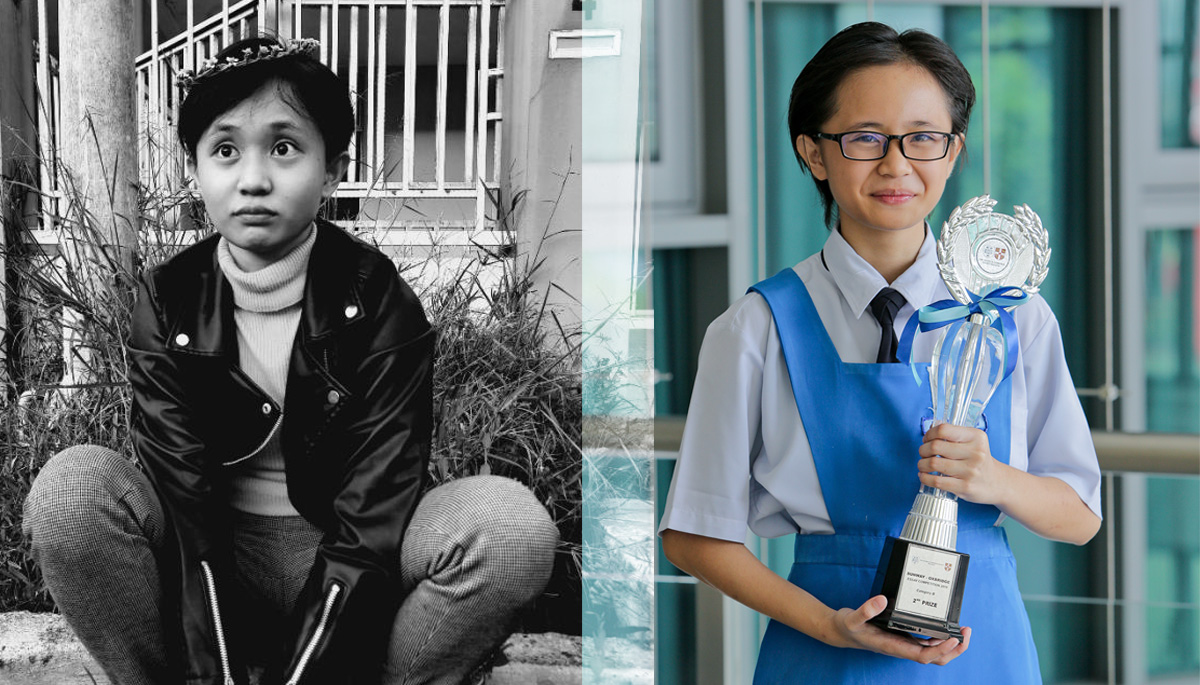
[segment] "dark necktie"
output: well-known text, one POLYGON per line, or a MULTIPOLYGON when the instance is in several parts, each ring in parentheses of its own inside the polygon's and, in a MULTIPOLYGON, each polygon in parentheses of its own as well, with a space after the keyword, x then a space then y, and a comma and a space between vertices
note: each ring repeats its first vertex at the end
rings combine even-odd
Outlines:
POLYGON ((870 308, 874 316, 881 326, 881 336, 876 363, 886 363, 899 361, 896 355, 897 345, 894 329, 895 316, 906 301, 903 295, 889 287, 885 287, 874 297, 870 304, 870 308))

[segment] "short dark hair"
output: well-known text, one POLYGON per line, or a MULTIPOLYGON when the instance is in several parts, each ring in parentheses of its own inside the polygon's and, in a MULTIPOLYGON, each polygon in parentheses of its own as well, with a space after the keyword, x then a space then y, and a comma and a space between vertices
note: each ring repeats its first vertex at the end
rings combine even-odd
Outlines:
MULTIPOLYGON (((889 26, 876 22, 864 22, 847 27, 830 39, 807 64, 795 80, 791 91, 788 114, 790 144, 803 170, 812 173, 797 149, 796 141, 799 136, 815 134, 834 114, 838 89, 848 76, 859 69, 901 63, 910 63, 925 68, 940 84, 947 97, 952 123, 952 133, 960 134, 966 131, 972 107, 975 101, 975 90, 968 71, 948 45, 939 38, 919 29, 911 29, 899 34, 889 26)), ((832 228, 834 203, 828 182, 814 178, 822 201, 826 226, 832 228)))
MULTIPOLYGON (((296 53, 282 57, 254 62, 226 70, 200 80, 192 86, 181 104, 177 132, 180 141, 189 156, 195 159, 198 142, 204 132, 218 117, 227 112, 268 84, 276 84, 283 99, 295 111, 310 118, 322 135, 327 161, 346 151, 355 126, 347 84, 316 58, 307 54, 296 53)), ((260 47, 277 47, 284 43, 270 35, 238 40, 215 55, 218 62, 230 57, 240 57, 244 50, 258 51, 260 47)))

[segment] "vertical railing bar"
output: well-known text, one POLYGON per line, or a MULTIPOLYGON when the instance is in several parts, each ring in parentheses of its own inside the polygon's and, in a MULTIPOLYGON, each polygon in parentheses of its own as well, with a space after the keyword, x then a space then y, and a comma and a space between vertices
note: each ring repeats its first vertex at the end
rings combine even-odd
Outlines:
POLYGON ((300 38, 302 35, 302 27, 303 15, 302 6, 303 0, 293 0, 292 31, 291 38, 300 38))
MULTIPOLYGON (((171 109, 170 90, 172 78, 182 69, 183 56, 176 50, 162 53, 161 44, 156 44, 156 69, 152 89, 155 99, 155 109, 154 113, 156 129, 160 132, 165 132, 173 119, 171 109)), ((155 168, 162 170, 173 164, 179 153, 166 146, 155 155, 155 168)), ((156 39, 160 37, 156 33, 156 39)))
MULTIPOLYGON (((1114 403, 1114 339, 1113 294, 1112 150, 1111 33, 1111 9, 1109 0, 1104 0, 1101 9, 1101 22, 1102 172, 1104 272, 1105 369, 1105 429, 1112 432, 1115 428, 1114 403)), ((1114 604, 1116 597, 1115 531, 1111 522, 1116 518, 1112 508, 1114 501, 1114 478, 1110 472, 1106 478, 1109 521, 1106 533, 1108 576, 1107 580, 1108 602, 1106 608, 1107 682, 1111 685, 1117 683, 1116 666, 1116 621, 1114 604)))
POLYGON ((763 0, 754 0, 754 65, 755 119, 754 125, 756 156, 755 162, 756 186, 756 272, 758 280, 765 279, 767 270, 766 227, 766 192, 765 129, 765 90, 764 55, 763 0))
POLYGON ((330 68, 336 75, 340 66, 339 54, 340 50, 340 0, 333 0, 331 25, 330 48, 330 68))
POLYGON ((417 7, 412 1, 408 0, 405 10, 406 41, 405 46, 403 135, 403 170, 402 181, 404 190, 409 190, 413 181, 415 138, 415 91, 416 73, 417 7))
POLYGON ((991 194, 991 164, 992 152, 991 137, 990 56, 990 24, 988 0, 982 0, 981 7, 981 96, 983 147, 982 151, 983 181, 983 189, 985 194, 991 194))
MULTIPOLYGON (((142 86, 143 74, 143 69, 135 66, 135 121, 137 148, 137 165, 139 183, 143 186, 149 186, 148 172, 149 166, 148 152, 149 148, 147 137, 143 135, 148 129, 142 123, 145 117, 144 98, 144 90, 142 86)), ((41 87, 39 83, 35 101, 36 107, 41 99, 41 87)), ((39 155, 40 153, 40 139, 39 141, 39 155)))
POLYGON ((369 2, 367 7, 368 13, 368 20, 367 81, 367 110, 365 139, 369 176, 367 180, 373 185, 380 171, 377 167, 377 153, 374 133, 375 129, 376 109, 375 105, 377 84, 375 76, 377 49, 377 9, 374 2, 369 2))
MULTIPOLYGON (((175 68, 172 53, 163 53, 158 42, 158 33, 156 29, 153 33, 153 69, 148 82, 148 89, 152 98, 149 121, 160 140, 165 140, 169 116, 168 109, 171 105, 163 88, 163 81, 171 77, 166 75, 175 68)), ((151 154, 151 168, 161 171, 174 160, 177 153, 168 148, 158 148, 156 145, 151 154)))
MULTIPOLYGON (((181 103, 178 97, 170 98, 176 94, 170 90, 175 87, 172 78, 168 73, 164 71, 162 81, 158 86, 163 90, 164 96, 162 102, 171 104, 160 108, 161 131, 168 131, 178 122, 178 113, 181 103)), ((184 154, 178 147, 165 144, 167 152, 163 157, 165 175, 169 183, 169 175, 178 168, 184 154)), ((174 73, 177 73, 185 67, 186 53, 179 50, 172 52, 168 59, 174 62, 174 73)))
POLYGON ((231 43, 230 26, 230 7, 229 0, 222 0, 222 30, 221 34, 222 40, 222 47, 227 46, 231 43))
POLYGON ((1102 109, 1102 172, 1104 256, 1105 384, 1104 400, 1105 404, 1105 428, 1109 431, 1115 430, 1115 402, 1117 398, 1115 379, 1114 305, 1113 238, 1112 108, 1111 27, 1111 11, 1110 0, 1104 0, 1102 7, 1102 109))
POLYGON ((329 8, 326 4, 320 7, 320 18, 319 39, 321 46, 321 54, 320 59, 325 65, 330 65, 329 52, 329 47, 330 43, 329 38, 330 25, 329 8))
POLYGON ((484 227, 486 209, 485 202, 485 187, 487 140, 487 124, 489 105, 488 89, 490 68, 490 21, 491 17, 490 0, 480 0, 480 66, 477 77, 479 82, 477 116, 477 144, 475 164, 476 206, 476 230, 481 231, 484 227))
POLYGON ((55 165, 54 193, 54 204, 56 216, 62 208, 63 196, 62 192, 64 189, 57 172, 58 164, 61 160, 59 150, 64 141, 62 137, 63 133, 62 123, 63 115, 61 101, 61 74, 51 73, 51 88, 54 140, 53 154, 52 158, 55 165))
POLYGON ((1115 478, 1112 472, 1106 472, 1104 476, 1104 486, 1105 504, 1101 511, 1105 514, 1106 568, 1106 589, 1107 601, 1105 605, 1106 621, 1106 682, 1110 685, 1115 685, 1116 681, 1115 601, 1116 597, 1116 563, 1114 523, 1116 518, 1114 492, 1115 478))
POLYGON ((497 56, 495 71, 497 72, 495 83, 496 90, 494 111, 493 166, 491 180, 496 183, 500 177, 502 130, 501 123, 503 119, 504 104, 503 95, 503 83, 504 73, 503 68, 505 57, 504 53, 505 47, 504 32, 506 5, 500 4, 498 9, 497 56))
POLYGON ((360 162, 369 160, 360 160, 358 156, 362 147, 359 142, 363 135, 362 131, 358 129, 358 112, 360 104, 361 84, 358 73, 359 52, 360 44, 358 40, 359 28, 359 14, 360 8, 356 5, 351 5, 349 12, 350 22, 348 48, 348 80, 351 85, 352 107, 355 117, 356 132, 351 137, 350 155, 351 163, 348 175, 348 180, 356 183, 359 179, 360 162))
POLYGON ((378 9, 380 17, 380 29, 378 49, 379 53, 376 64, 377 72, 374 77, 378 84, 377 96, 374 105, 377 111, 373 133, 374 143, 378 158, 378 179, 385 187, 388 180, 385 167, 387 155, 385 133, 387 76, 388 10, 387 4, 383 4, 378 9))
POLYGON ((445 186, 446 110, 448 67, 448 48, 450 9, 448 0, 443 0, 439 15, 439 39, 437 97, 437 107, 435 149, 435 176, 438 189, 442 190, 445 186))
POLYGON ((41 229, 49 229, 52 224, 52 215, 48 208, 53 208, 53 201, 46 199, 55 190, 52 146, 54 133, 51 128, 53 119, 52 102, 53 85, 50 73, 47 4, 46 0, 38 0, 38 94, 38 117, 39 179, 42 198, 39 202, 40 207, 41 229))
POLYGON ((196 69, 195 48, 195 13, 194 0, 187 0, 186 9, 186 19, 187 23, 186 36, 186 47, 185 68, 192 69, 196 69))
POLYGON ((472 5, 468 10, 467 51, 467 62, 465 76, 466 90, 466 99, 464 123, 464 163, 463 180, 470 182, 472 175, 473 151, 475 128, 473 120, 474 113, 477 81, 475 80, 478 19, 478 8, 472 5))

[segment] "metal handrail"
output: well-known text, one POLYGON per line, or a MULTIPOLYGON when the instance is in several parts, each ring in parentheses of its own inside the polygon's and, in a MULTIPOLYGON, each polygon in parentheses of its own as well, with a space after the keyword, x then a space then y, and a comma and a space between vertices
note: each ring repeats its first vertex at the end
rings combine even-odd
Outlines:
POLYGON ((1092 435, 1101 469, 1105 471, 1159 474, 1200 475, 1200 436, 1187 434, 1153 433, 1136 433, 1093 431, 1092 435))
MULTIPOLYGON (((1091 431, 1101 471, 1142 473, 1168 475, 1200 475, 1200 435, 1159 433, 1134 433, 1099 431, 1091 431)), ((660 416, 654 418, 654 446, 657 451, 675 452, 679 450, 684 424, 684 416, 660 416)))

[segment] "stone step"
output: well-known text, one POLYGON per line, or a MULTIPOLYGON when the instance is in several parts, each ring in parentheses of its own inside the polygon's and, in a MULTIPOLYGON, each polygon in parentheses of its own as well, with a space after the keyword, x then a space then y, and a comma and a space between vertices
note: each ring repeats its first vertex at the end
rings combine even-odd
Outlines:
MULTIPOLYGON (((54 614, 19 612, 0 613, 0 685, 112 685, 83 648, 61 616, 54 614)), ((486 681, 487 685, 582 685, 581 639, 577 636, 546 633, 542 634, 514 634, 503 647, 506 663, 496 666, 486 681)))

